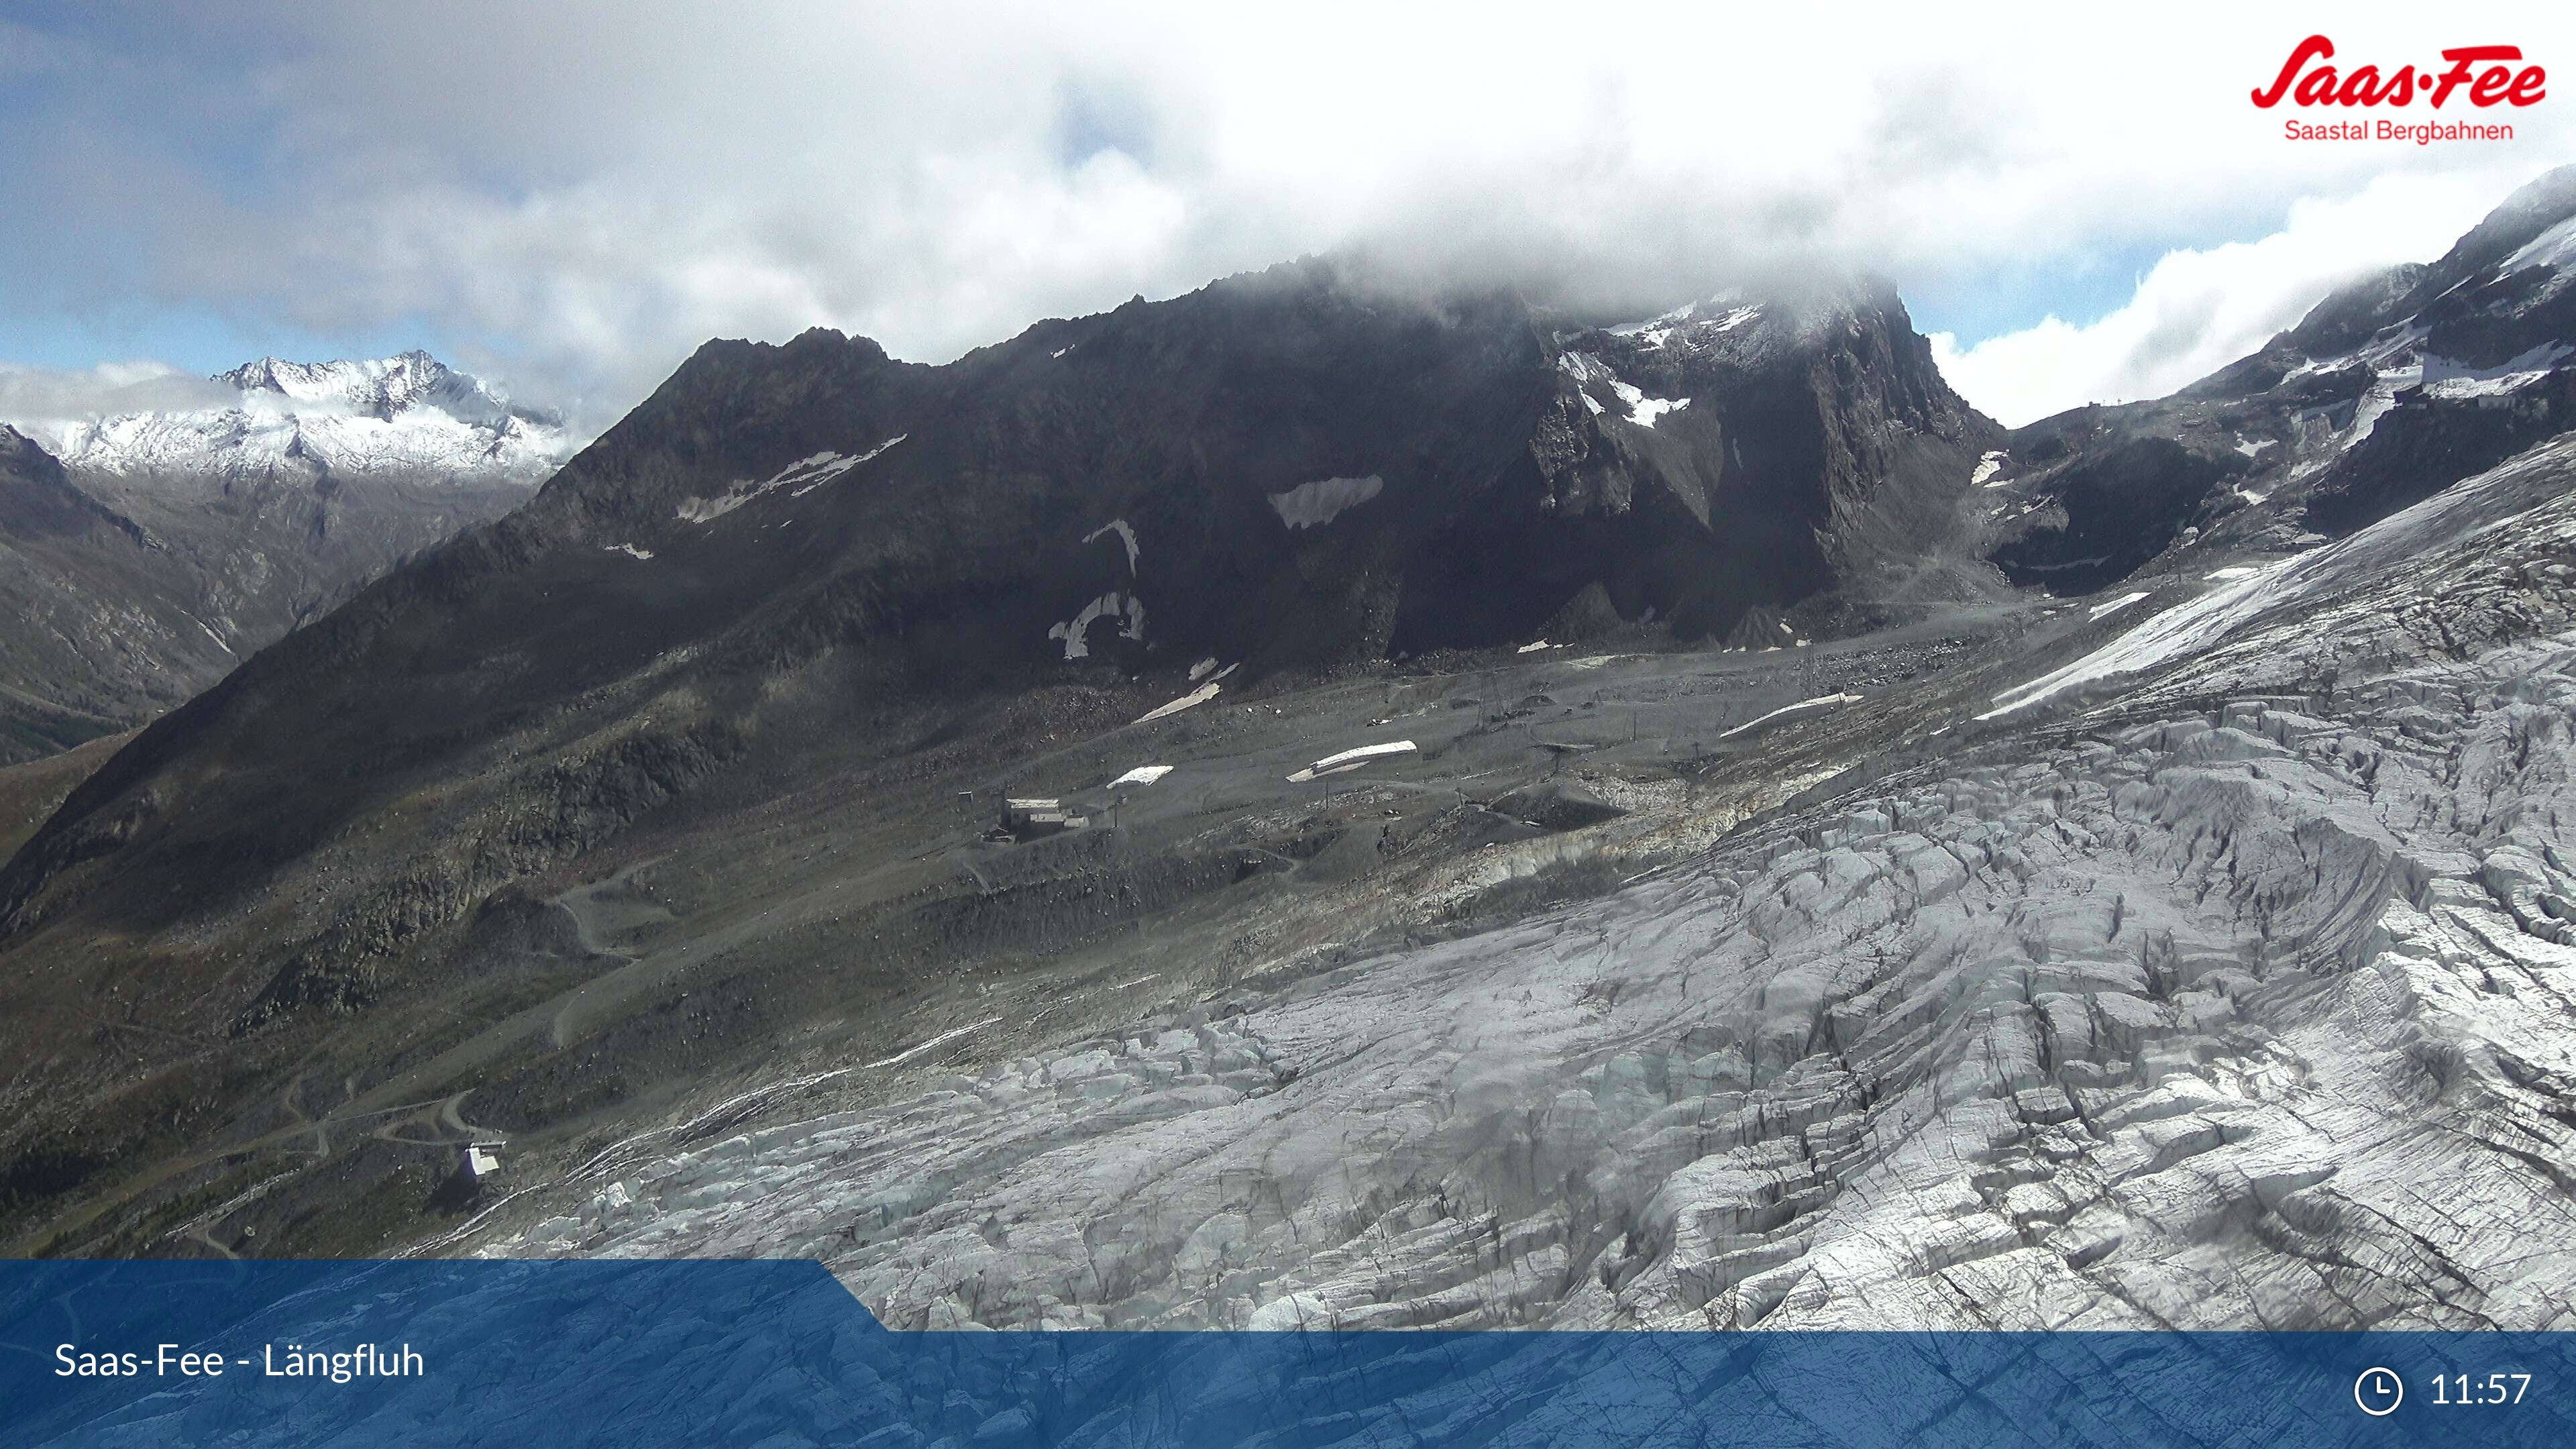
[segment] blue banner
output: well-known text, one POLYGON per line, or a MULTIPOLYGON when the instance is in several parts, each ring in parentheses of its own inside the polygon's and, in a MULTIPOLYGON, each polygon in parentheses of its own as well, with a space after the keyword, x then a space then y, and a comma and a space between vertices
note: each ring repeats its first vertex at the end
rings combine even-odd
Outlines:
POLYGON ((818 1263, 773 1261, 12 1263, 0 1264, 0 1445, 155 1446, 865 1446, 869 1449, 1052 1449, 1056 1446, 1721 1446, 1762 1449, 1842 1447, 2576 1445, 2576 1335, 2493 1333, 1087 1333, 885 1331, 818 1263))

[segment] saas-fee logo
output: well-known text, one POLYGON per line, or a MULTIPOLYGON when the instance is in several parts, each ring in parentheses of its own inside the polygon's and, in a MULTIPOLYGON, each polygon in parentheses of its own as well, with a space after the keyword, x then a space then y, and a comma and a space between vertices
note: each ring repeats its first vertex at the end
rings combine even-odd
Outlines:
POLYGON ((2487 117, 2419 121, 2386 116, 2327 121, 2303 115, 2285 119, 2283 135, 2290 140, 2342 141, 2401 140, 2422 144, 2458 140, 2512 140, 2514 128, 2502 118, 2545 99, 2547 78, 2544 66, 2526 63, 2520 46, 2484 45, 2443 49, 2440 65, 2401 65, 2389 70, 2373 62, 2342 68, 2333 63, 2337 50, 2329 37, 2316 33, 2295 45, 2268 84, 2249 92, 2256 108, 2273 109, 2287 100, 2306 111, 2321 108, 2412 108, 2419 100, 2435 111, 2457 101, 2454 111, 2487 112, 2487 117))

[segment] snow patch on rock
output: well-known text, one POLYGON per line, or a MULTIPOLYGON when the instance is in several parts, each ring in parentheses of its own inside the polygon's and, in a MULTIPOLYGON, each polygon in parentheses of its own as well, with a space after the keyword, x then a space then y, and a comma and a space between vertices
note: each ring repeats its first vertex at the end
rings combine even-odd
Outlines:
POLYGON ((1412 740, 1400 740, 1358 747, 1333 754, 1318 760, 1286 777, 1292 783, 1305 783, 1321 777, 1353 770, 1378 759, 1417 752, 1418 747, 1412 740))
POLYGON ((1801 700, 1778 708, 1720 733, 1719 739, 1736 737, 1777 720, 1821 712, 1859 701, 1864 697, 1857 694, 1838 693, 1801 700))
POLYGON ((1221 684, 1212 679, 1186 694, 1148 712, 1133 722, 1140 724, 1167 717, 1190 709, 1214 699, 1221 693, 1221 684))
POLYGON ((2088 619, 2095 621, 2108 617, 2150 597, 2151 591, 2139 590, 2088 608, 2088 619))
POLYGON ((1145 609, 1141 599, 1113 590, 1091 601, 1069 621, 1051 626, 1047 637, 1062 642, 1067 661, 1089 657, 1088 631, 1094 623, 1104 618, 1119 619, 1119 637, 1134 641, 1143 640, 1145 609))
POLYGON ((1118 534, 1125 547, 1131 580, 1135 575, 1140 552, 1137 532, 1126 519, 1120 517, 1083 536, 1081 542, 1087 545, 1110 533, 1118 534))
POLYGON ((846 455, 831 451, 820 452, 792 462, 764 481, 737 480, 723 493, 710 497, 689 497, 680 504, 675 515, 682 522, 709 524, 772 492, 789 489, 791 497, 803 497, 853 469, 876 458, 909 437, 903 433, 859 454, 846 455))
POLYGON ((1308 482, 1281 493, 1269 494, 1269 501, 1285 525, 1292 530, 1324 526, 1345 511, 1378 497, 1384 487, 1382 476, 1373 474, 1362 477, 1336 477, 1308 482))

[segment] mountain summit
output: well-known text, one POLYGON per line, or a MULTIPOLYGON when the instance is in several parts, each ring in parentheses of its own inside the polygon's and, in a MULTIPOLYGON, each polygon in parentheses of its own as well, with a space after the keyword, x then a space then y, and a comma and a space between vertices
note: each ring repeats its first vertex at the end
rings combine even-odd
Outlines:
POLYGON ((268 356, 212 378, 246 392, 272 392, 298 403, 337 405, 386 421, 418 408, 432 408, 460 422, 497 426, 509 418, 534 428, 561 430, 561 414, 513 406, 505 395, 483 379, 452 369, 425 351, 414 349, 383 360, 299 363, 268 356))
POLYGON ((492 386, 415 349, 387 359, 301 363, 267 357, 213 377, 241 395, 229 406, 167 412, 134 413, 64 424, 53 435, 54 451, 73 469, 122 476, 266 477, 312 481, 358 477, 398 478, 415 482, 482 482, 533 485, 573 450, 559 414, 516 406, 492 386))

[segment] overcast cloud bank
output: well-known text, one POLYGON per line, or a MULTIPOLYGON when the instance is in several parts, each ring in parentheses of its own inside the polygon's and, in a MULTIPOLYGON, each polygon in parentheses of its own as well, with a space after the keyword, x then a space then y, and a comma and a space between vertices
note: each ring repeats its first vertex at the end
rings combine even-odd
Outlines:
MULTIPOLYGON (((2564 104, 2523 113, 2513 144, 2437 147, 2292 144, 2248 99, 2311 21, 2249 19, 2241 7, 2138 18, 2048 6, 1965 19, 1892 10, 1849 25, 1678 8, 1595 26, 1554 7, 1309 8, 1291 23, 1179 5, 1099 12, 963 6, 903 13, 760 5, 639 15, 623 5, 271 8, 154 18, 89 15, 51 30, 0 21, 0 70, 22 107, 0 177, 42 203, 0 215, 0 265, 24 283, 0 320, 22 332, 63 316, 128 326, 149 351, 159 310, 211 309, 320 335, 371 335, 422 318, 421 345, 602 427, 709 335, 781 339, 816 323, 875 336, 899 356, 939 361, 1053 315, 1083 314, 1303 254, 1352 247, 1434 284, 1509 284, 1583 306, 1651 306, 1782 265, 1866 266, 1914 294, 2011 265, 2023 276, 2169 247, 2124 308, 2058 320, 2037 292, 2000 336, 1943 339, 1943 365, 1970 399, 2009 422, 2089 401, 2158 394, 2244 352, 2355 271, 2430 255, 2512 187, 2576 152, 2564 104)), ((2330 21, 2348 55, 2402 55, 2503 37, 2545 51, 2571 33, 2554 9, 2482 11, 2470 32, 2419 7, 2339 7, 2330 21)), ((89 379, 104 406, 130 382, 24 370, 0 385, 0 407, 61 406, 89 379)))

